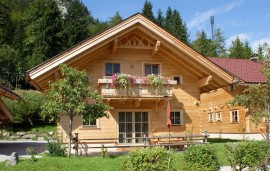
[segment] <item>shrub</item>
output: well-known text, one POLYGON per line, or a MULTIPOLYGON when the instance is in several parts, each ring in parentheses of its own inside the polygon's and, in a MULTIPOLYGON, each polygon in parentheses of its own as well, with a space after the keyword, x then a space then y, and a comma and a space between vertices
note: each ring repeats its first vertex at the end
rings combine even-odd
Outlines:
POLYGON ((128 156, 122 162, 120 170, 127 170, 154 171, 162 171, 171 170, 170 166, 172 158, 172 155, 170 151, 168 151, 164 148, 139 148, 139 149, 129 152, 128 156))
POLYGON ((182 170, 189 171, 202 171, 206 170, 211 171, 215 171, 219 170, 220 166, 215 150, 212 145, 198 145, 196 146, 192 146, 188 147, 184 153, 184 162, 181 167, 180 169, 182 170))
POLYGON ((50 156, 65 157, 66 155, 66 147, 63 146, 62 142, 58 141, 60 140, 55 141, 51 141, 51 142, 48 140, 47 148, 50 156))
POLYGON ((255 141, 242 141, 244 142, 234 143, 229 143, 225 144, 225 152, 228 159, 230 163, 232 168, 241 170, 247 167, 251 169, 262 169, 262 170, 266 169, 269 159, 269 144, 268 146, 265 142, 255 141))
POLYGON ((34 156, 37 154, 33 147, 27 147, 26 150, 27 154, 31 155, 31 159, 30 160, 32 163, 37 162, 38 159, 34 156))
POLYGON ((17 123, 29 123, 32 125, 40 120, 41 116, 39 114, 41 110, 41 106, 43 103, 43 96, 40 92, 36 91, 27 91, 21 90, 19 91, 15 91, 20 95, 21 99, 19 100, 10 100, 5 98, 3 99, 5 103, 12 113, 13 115, 13 121, 17 123))

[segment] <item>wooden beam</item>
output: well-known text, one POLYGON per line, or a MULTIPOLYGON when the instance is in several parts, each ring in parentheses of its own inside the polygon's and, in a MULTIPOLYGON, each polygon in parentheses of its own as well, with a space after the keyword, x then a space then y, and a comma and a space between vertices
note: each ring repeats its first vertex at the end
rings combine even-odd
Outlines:
POLYGON ((139 107, 141 103, 141 99, 136 99, 135 103, 135 107, 139 107))
POLYGON ((208 75, 210 76, 207 76, 203 78, 202 78, 199 80, 197 82, 198 87, 203 87, 209 85, 210 81, 212 80, 212 76, 208 75))
POLYGON ((118 39, 114 39, 112 50, 112 54, 115 54, 116 51, 118 46, 118 39))
POLYGON ((159 41, 157 41, 153 50, 151 54, 151 56, 153 56, 159 51, 161 42, 159 41))

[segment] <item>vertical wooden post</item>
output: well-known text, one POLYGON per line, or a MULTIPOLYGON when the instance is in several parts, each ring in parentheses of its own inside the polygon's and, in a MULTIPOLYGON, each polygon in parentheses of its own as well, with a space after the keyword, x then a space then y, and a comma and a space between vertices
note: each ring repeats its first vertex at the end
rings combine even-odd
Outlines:
POLYGON ((207 130, 204 131, 204 137, 205 135, 204 139, 204 143, 207 143, 207 139, 208 135, 207 134, 207 130))
POLYGON ((75 133, 75 137, 73 138, 74 142, 75 156, 78 156, 78 134, 80 133, 75 133))

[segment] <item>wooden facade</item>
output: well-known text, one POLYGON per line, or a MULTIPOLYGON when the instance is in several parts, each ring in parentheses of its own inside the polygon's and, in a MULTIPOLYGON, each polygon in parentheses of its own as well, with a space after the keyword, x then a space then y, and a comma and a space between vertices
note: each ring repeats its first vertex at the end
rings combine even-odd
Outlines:
MULTIPOLYGON (((79 133, 79 139, 96 138, 124 138, 115 143, 140 143, 140 139, 133 139, 137 137, 168 134, 167 119, 167 100, 170 104, 171 117, 173 115, 173 123, 170 129, 171 134, 178 135, 182 135, 189 131, 197 134, 204 130, 209 130, 210 132, 219 131, 237 132, 240 124, 230 124, 227 120, 229 109, 224 105, 225 99, 229 99, 233 96, 227 93, 226 88, 234 81, 234 76, 225 71, 171 35, 155 24, 139 14, 137 14, 95 36, 90 38, 79 44, 32 69, 27 74, 27 80, 40 91, 45 91, 48 87, 48 81, 53 81, 59 78, 59 65, 63 63, 81 70, 86 70, 89 76, 89 80, 92 84, 91 91, 98 90, 103 97, 104 102, 112 107, 108 112, 109 117, 97 119, 95 123, 83 123, 81 116, 74 116, 73 133, 79 133), (118 87, 111 87, 112 79, 107 72, 111 68, 117 68, 118 72, 127 74, 135 77, 136 79, 134 86, 130 86, 129 90, 122 90, 118 87), (151 85, 145 84, 141 81, 146 77, 146 72, 149 68, 157 70, 157 74, 167 79, 164 85, 161 92, 157 94, 151 85), (214 111, 218 110, 222 111, 222 125, 220 128, 217 122, 213 123, 209 123, 207 119, 209 110, 214 111), (221 100, 220 95, 225 96, 221 100)), ((62 117, 58 125, 58 133, 66 140, 68 129, 68 118, 62 117)), ((240 109, 240 118, 245 117, 245 109, 240 109)), ((253 130, 252 126, 249 130, 253 130)))

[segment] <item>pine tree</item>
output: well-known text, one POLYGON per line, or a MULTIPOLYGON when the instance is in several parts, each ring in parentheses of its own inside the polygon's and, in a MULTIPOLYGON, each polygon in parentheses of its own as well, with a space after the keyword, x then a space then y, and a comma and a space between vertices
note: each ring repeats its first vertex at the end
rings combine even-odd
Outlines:
POLYGON ((223 33, 220 28, 219 28, 215 30, 214 38, 214 42, 216 47, 216 54, 220 57, 226 57, 229 55, 226 53, 225 44, 225 39, 223 35, 223 33))
POLYGON ((149 19, 154 22, 155 21, 155 17, 154 17, 152 9, 153 7, 151 2, 149 2, 146 0, 144 4, 144 6, 142 10, 142 15, 143 15, 149 19))
POLYGON ((122 22, 122 18, 119 12, 118 10, 114 16, 109 18, 108 25, 109 27, 114 25, 120 22, 121 20, 122 22))
POLYGON ((84 40, 89 37, 89 34, 88 27, 91 21, 91 18, 87 8, 80 0, 72 0, 68 2, 66 7, 67 9, 66 13, 64 15, 64 34, 67 41, 66 43, 65 41, 66 47, 67 48, 68 48, 84 40))
POLYGON ((28 69, 33 67, 63 51, 63 41, 62 37, 63 31, 63 22, 61 13, 59 9, 55 0, 35 0, 28 8, 24 14, 24 18, 26 26, 25 31, 24 50, 29 62, 27 67, 28 69))
POLYGON ((234 41, 232 41, 232 43, 229 49, 230 54, 229 55, 230 58, 237 58, 246 59, 250 59, 252 55, 252 51, 250 46, 249 45, 247 41, 244 42, 246 43, 241 42, 240 37, 239 39, 238 35, 234 41))
POLYGON ((13 22, 12 24, 11 15, 11 10, 7 3, 1 1, 0 4, 0 45, 7 44, 5 45, 9 45, 11 44, 14 31, 13 22))
POLYGON ((173 21, 172 34, 177 38, 183 42, 187 44, 188 44, 188 37, 187 28, 185 24, 183 22, 179 12, 177 10, 173 10, 172 17, 173 17, 173 21))
POLYGON ((155 19, 157 24, 161 27, 164 27, 164 19, 161 9, 158 9, 158 14, 156 19, 155 19))
POLYGON ((197 32, 196 36, 197 36, 195 40, 193 42, 193 48, 202 55, 208 57, 212 56, 216 56, 216 50, 214 42, 210 39, 208 39, 206 33, 203 31, 199 32, 197 32))
POLYGON ((164 22, 164 29, 170 33, 174 32, 173 31, 172 27, 173 29, 173 19, 171 7, 169 6, 166 12, 166 16, 164 22))

